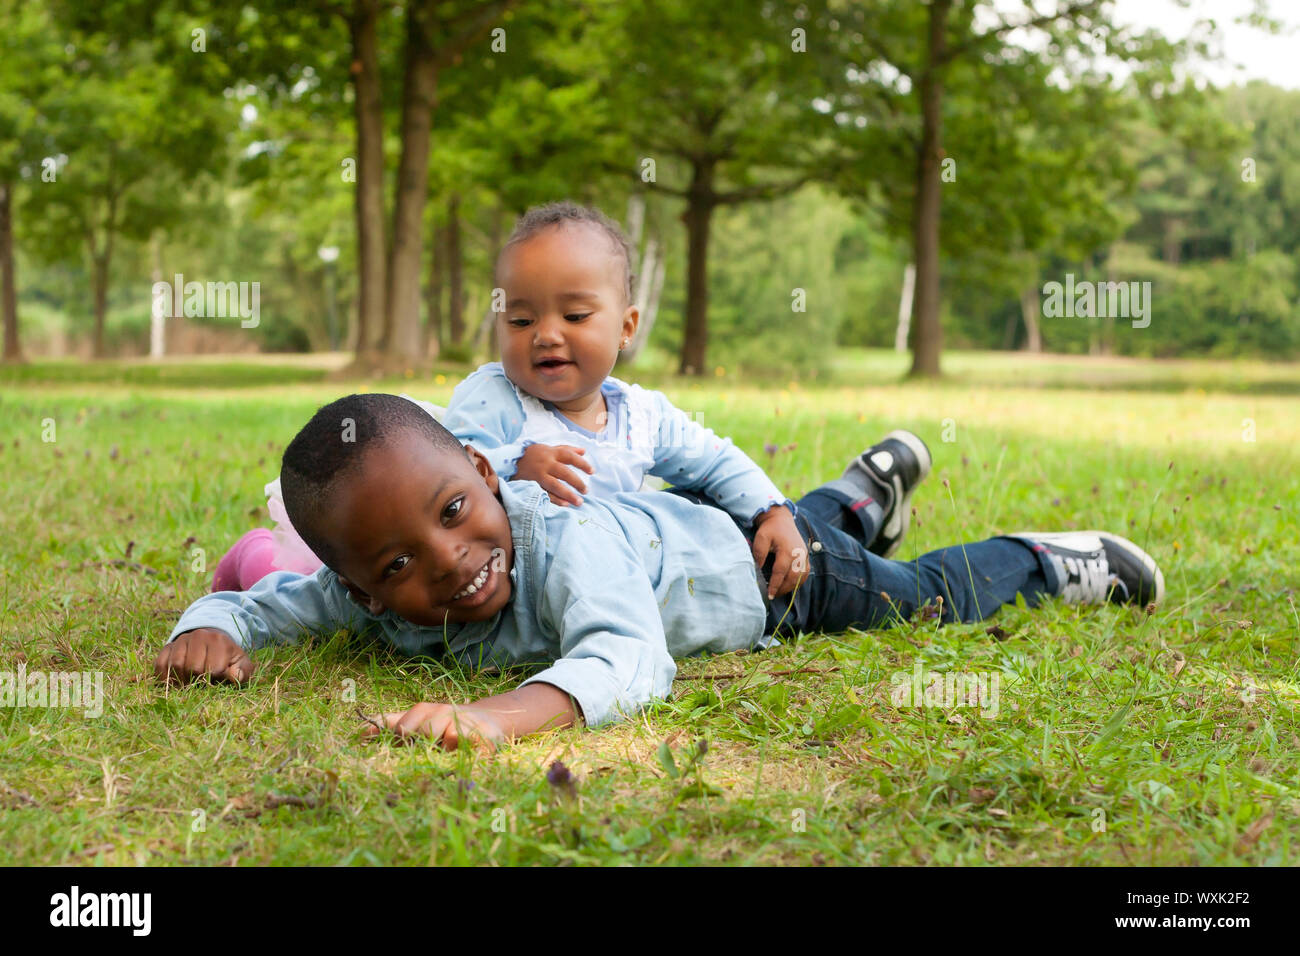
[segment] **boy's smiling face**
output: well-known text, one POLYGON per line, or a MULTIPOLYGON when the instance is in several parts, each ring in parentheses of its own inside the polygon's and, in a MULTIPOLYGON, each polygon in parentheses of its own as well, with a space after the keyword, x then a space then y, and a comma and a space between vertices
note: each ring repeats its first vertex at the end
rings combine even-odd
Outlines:
POLYGON ((392 440, 367 450, 358 472, 333 492, 316 530, 333 544, 339 565, 336 569, 346 587, 376 614, 386 608, 414 624, 438 627, 445 623, 489 620, 511 599, 513 550, 510 523, 497 495, 498 478, 484 456, 468 447, 469 457, 439 449, 415 431, 405 430, 392 440))
POLYGON ((579 402, 599 388, 614 366, 621 343, 635 333, 639 312, 627 302, 623 261, 600 228, 585 223, 568 223, 544 230, 506 250, 501 259, 499 278, 506 297, 506 311, 499 315, 499 339, 502 363, 508 379, 526 392, 563 408, 579 402))

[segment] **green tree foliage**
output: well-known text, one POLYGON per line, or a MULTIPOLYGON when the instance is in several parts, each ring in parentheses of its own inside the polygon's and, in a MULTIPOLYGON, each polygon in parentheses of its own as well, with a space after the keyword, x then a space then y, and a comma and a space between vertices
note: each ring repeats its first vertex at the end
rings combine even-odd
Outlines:
MULTIPOLYGON (((186 216, 180 184, 224 161, 232 116, 226 101, 209 97, 184 82, 160 48, 170 44, 190 44, 190 37, 172 31, 129 39, 80 29, 66 21, 53 27, 64 42, 64 80, 43 99, 43 116, 57 163, 53 181, 32 192, 24 223, 35 249, 49 259, 65 258, 84 250, 91 276, 94 354, 104 355, 104 328, 115 248, 121 238, 144 240, 154 231, 186 216)), ((139 281, 141 302, 148 304, 148 281, 139 281)))
POLYGON ((811 186, 788 198, 725 209, 718 218, 711 289, 710 326, 714 341, 710 374, 720 367, 766 375, 816 375, 826 370, 833 354, 839 328, 856 304, 851 294, 855 287, 848 271, 837 259, 837 251, 856 221, 847 202, 811 186), (784 237, 780 245, 770 242, 772 232, 784 237))
POLYGON ((928 3, 884 2, 868 7, 837 0, 814 4, 814 23, 834 52, 822 61, 827 91, 825 106, 836 118, 839 141, 855 161, 842 163, 836 184, 847 195, 872 195, 885 209, 892 228, 910 243, 917 276, 911 340, 914 374, 938 375, 942 338, 940 276, 960 261, 963 271, 983 271, 982 285, 1006 285, 1014 296, 1025 296, 1043 254, 1119 234, 1120 222, 1108 212, 1107 196, 1131 177, 1122 158, 1108 148, 1107 138, 1131 107, 1112 89, 1110 71, 1119 59, 1163 75, 1188 52, 1186 45, 1168 43, 1154 31, 1131 31, 1116 23, 1114 6, 1106 0, 1074 0, 1041 10, 1032 3, 992 5, 943 0, 928 3))
POLYGON ((54 146, 49 134, 45 98, 59 86, 63 51, 57 47, 46 11, 41 6, 9 0, 0 3, 0 320, 3 324, 3 361, 19 361, 22 357, 17 306, 18 280, 15 244, 15 220, 23 214, 20 187, 38 188, 41 182, 42 160, 52 157, 54 146))
MULTIPOLYGON (((1123 354, 1157 356, 1187 354, 1295 356, 1300 315, 1295 298, 1295 210, 1300 209, 1300 184, 1288 159, 1300 145, 1300 126, 1295 117, 1300 94, 1259 83, 1224 90, 1200 89, 1189 85, 1159 91, 1137 82, 1125 90, 1124 121, 1115 123, 1117 150, 1135 177, 1133 187, 1114 191, 1107 203, 1108 212, 1124 227, 1122 238, 1093 233, 1089 241, 1049 244, 1034 270, 1035 282, 1063 281, 1067 272, 1080 281, 1151 282, 1152 325, 1137 330, 1125 321, 1066 317, 1043 321, 1044 346, 1053 351, 1113 351, 1123 354)), ((964 306, 953 319, 957 344, 997 348, 1021 344, 1024 335, 1003 333, 1017 324, 1017 311, 1006 290, 979 274, 966 272, 954 262, 954 294, 964 306)), ((1078 208, 1075 218, 1086 216, 1086 207, 1078 208)))
POLYGON ((1230 173, 1221 169, 1194 215, 1197 233, 1212 240, 1207 253, 1213 255, 1226 248, 1236 257, 1272 247, 1293 255, 1300 250, 1300 152, 1300 89, 1287 90, 1257 81, 1242 87, 1229 88, 1216 97, 1216 111, 1243 124, 1245 138, 1227 164, 1230 173))
POLYGON ((259 0, 216 8, 189 0, 109 0, 92 6, 65 0, 0 1, 0 304, 7 356, 17 355, 18 304, 38 354, 59 328, 104 350, 141 348, 147 337, 152 276, 261 283, 263 324, 246 335, 266 348, 323 348, 332 288, 342 316, 371 316, 363 348, 397 342, 401 367, 454 341, 458 357, 485 347, 493 262, 515 216, 532 204, 570 196, 621 219, 633 192, 646 196, 646 236, 654 236, 669 268, 649 353, 679 369, 820 372, 835 344, 892 345, 905 265, 917 261, 917 194, 924 176, 942 203, 936 262, 939 325, 950 346, 1169 355, 1194 353, 1296 356, 1300 191, 1300 92, 1258 83, 1218 91, 1186 76, 1191 45, 1123 27, 1109 2, 1067 2, 1070 17, 1047 16, 1048 5, 819 0, 714 3, 532 0, 485 5, 427 0, 259 0), (1038 316, 1043 285, 1071 274, 1080 281, 1151 282, 1152 324, 1038 316), (387 309, 397 219, 402 218, 402 309, 387 309), (413 60, 409 29, 413 10, 427 29, 413 60), (368 186, 347 166, 373 150, 368 186), (421 148, 427 138, 427 184, 410 175, 421 148), (318 256, 322 245, 341 250, 332 273, 318 256), (397 213, 414 189, 421 217, 397 213), (414 272, 410 240, 418 233, 422 258, 414 272), (419 133, 431 89, 432 127, 419 133), (44 159, 55 161, 52 182, 41 181, 44 159), (1123 84, 1113 74, 1119 60, 1132 68, 1123 84), (6 266, 5 208, 14 252, 6 266), (413 67, 421 89, 408 96, 413 67))
POLYGON ((725 207, 776 198, 825 173, 830 123, 810 106, 816 87, 815 50, 808 49, 806 10, 792 3, 727 0, 708 4, 635 1, 599 4, 581 51, 594 57, 594 72, 602 78, 600 94, 617 120, 622 157, 612 168, 659 193, 681 198, 687 238, 685 308, 679 371, 703 375, 709 366, 710 245, 715 211, 725 207))

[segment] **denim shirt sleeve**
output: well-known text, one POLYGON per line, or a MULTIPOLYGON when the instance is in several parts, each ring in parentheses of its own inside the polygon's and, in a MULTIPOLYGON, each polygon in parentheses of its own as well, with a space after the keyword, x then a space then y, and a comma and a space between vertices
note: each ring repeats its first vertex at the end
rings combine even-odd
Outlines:
POLYGON ((649 578, 625 536, 604 527, 599 521, 576 511, 561 521, 547 523, 547 551, 554 556, 543 580, 536 583, 538 624, 558 638, 560 657, 551 666, 523 682, 521 686, 539 682, 553 685, 576 699, 588 727, 595 727, 636 713, 654 698, 668 696, 677 667, 669 651, 658 606, 649 578))
POLYGON ((310 576, 286 571, 275 572, 264 577, 248 590, 215 592, 199 598, 185 611, 168 639, 169 643, 183 632, 199 628, 212 628, 224 632, 243 648, 250 651, 275 643, 293 644, 301 634, 327 629, 354 628, 358 630, 378 620, 354 603, 332 572, 324 567, 310 576))
POLYGON ((455 388, 442 423, 462 444, 471 444, 487 458, 499 476, 507 480, 514 476, 518 458, 522 455, 526 443, 518 441, 526 416, 513 386, 506 377, 499 363, 490 363, 475 371, 455 388))
POLYGON ((795 514, 795 503, 781 493, 759 466, 725 436, 720 437, 676 407, 661 393, 654 392, 659 422, 654 464, 649 472, 664 479, 674 486, 707 494, 736 519, 746 524, 751 523, 757 515, 775 505, 784 504, 795 514))

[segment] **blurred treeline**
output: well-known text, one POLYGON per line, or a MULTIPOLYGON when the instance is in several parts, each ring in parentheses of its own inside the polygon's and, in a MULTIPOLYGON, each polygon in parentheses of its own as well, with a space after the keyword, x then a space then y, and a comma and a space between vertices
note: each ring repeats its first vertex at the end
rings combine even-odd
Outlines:
MULTIPOLYGON (((424 8, 438 51, 420 229, 419 357, 486 355, 492 262, 515 217, 531 204, 564 197, 595 204, 625 222, 631 200, 645 210, 639 247, 653 241, 666 270, 644 361, 671 364, 681 354, 690 298, 688 237, 703 154, 721 200, 710 206, 707 236, 707 371, 716 366, 816 373, 837 345, 888 347, 894 343, 905 266, 917 260, 916 200, 924 105, 908 75, 924 76, 926 15, 920 4, 797 4, 560 3, 427 3, 424 8), (792 29, 806 29, 807 53, 773 69, 771 50, 791 46, 792 29), (865 43, 818 41, 851 22, 870 33, 865 43)), ((373 13, 381 103, 385 240, 390 270, 410 109, 412 3, 248 3, 219 14, 186 3, 106 1, 92 10, 54 0, 0 1, 0 179, 11 227, 19 336, 24 354, 92 354, 98 321, 103 355, 148 354, 152 284, 158 279, 260 282, 261 323, 250 331, 227 319, 188 319, 189 338, 169 332, 168 349, 328 349, 331 292, 341 347, 356 348, 361 269, 358 264, 356 49, 357 11, 373 13), (340 251, 335 265, 321 259, 323 246, 340 251)), ((1048 25, 1046 49, 1025 54, 1011 34, 983 42, 972 3, 948 0, 948 51, 962 49, 962 35, 985 44, 967 63, 954 55, 945 78, 941 156, 953 161, 943 181, 939 310, 945 347, 1125 354, 1296 357, 1300 347, 1300 93, 1259 82, 1219 90, 1195 79, 1193 50, 1113 23, 1106 3, 1083 4, 1089 17, 1048 25), (1152 282, 1152 324, 1139 331, 1123 320, 1041 317, 1041 287, 1070 273, 1078 280, 1152 282)))

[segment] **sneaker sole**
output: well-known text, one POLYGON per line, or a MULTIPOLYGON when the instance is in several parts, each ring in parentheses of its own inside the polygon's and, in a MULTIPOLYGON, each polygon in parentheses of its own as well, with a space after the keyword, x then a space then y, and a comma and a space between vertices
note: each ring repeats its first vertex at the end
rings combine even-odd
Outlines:
POLYGON ((1146 552, 1130 540, 1108 532, 1097 530, 1058 532, 1054 533, 1026 532, 1014 533, 1008 536, 1015 537, 1029 538, 1045 543, 1078 535, 1092 536, 1114 545, 1137 559, 1154 576, 1155 593, 1153 598, 1146 603, 1160 604, 1164 602, 1165 590, 1163 575, 1156 561, 1146 552))
POLYGON ((932 459, 928 447, 916 434, 905 430, 894 430, 884 437, 898 441, 910 450, 917 459, 919 466, 918 477, 910 488, 905 489, 898 507, 900 530, 893 544, 881 556, 889 559, 899 549, 908 531, 910 523, 910 501, 914 492, 928 476, 932 468, 932 459))

